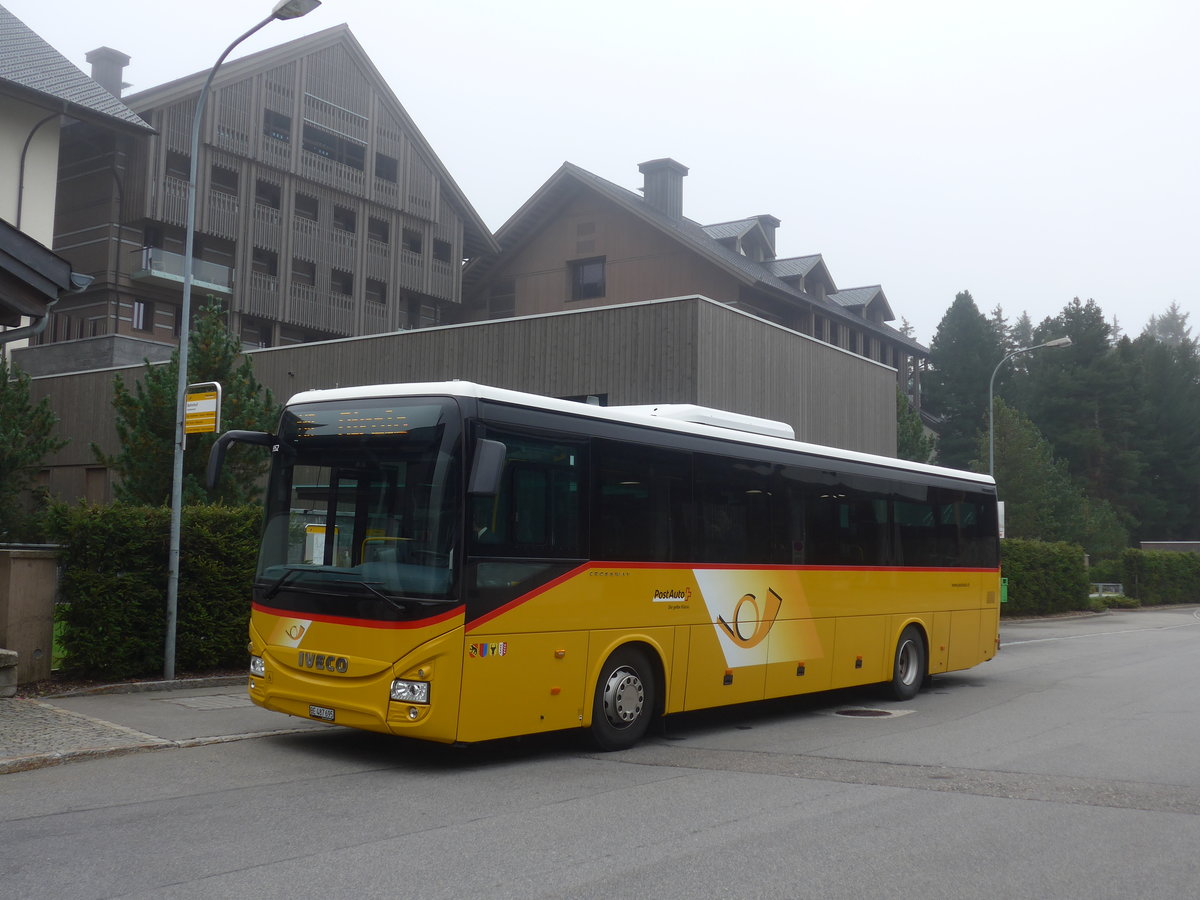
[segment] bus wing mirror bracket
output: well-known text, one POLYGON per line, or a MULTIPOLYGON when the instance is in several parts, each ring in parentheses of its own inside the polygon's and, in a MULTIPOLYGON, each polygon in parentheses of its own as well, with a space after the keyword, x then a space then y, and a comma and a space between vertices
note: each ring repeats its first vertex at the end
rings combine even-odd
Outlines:
POLYGON ((206 475, 206 482, 209 490, 214 490, 219 483, 220 474, 229 444, 237 442, 261 446, 272 447, 278 442, 275 436, 269 433, 237 430, 232 430, 222 434, 216 439, 210 451, 206 475))
POLYGON ((481 438, 476 441, 474 457, 468 485, 468 493, 472 495, 496 495, 499 490, 503 466, 507 451, 507 447, 503 442, 481 438))

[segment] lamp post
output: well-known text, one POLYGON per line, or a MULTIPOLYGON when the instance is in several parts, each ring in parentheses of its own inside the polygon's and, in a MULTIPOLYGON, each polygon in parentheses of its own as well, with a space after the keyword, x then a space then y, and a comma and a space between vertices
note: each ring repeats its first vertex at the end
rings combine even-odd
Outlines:
POLYGON ((989 473, 994 479, 994 380, 1000 368, 1009 360, 1017 355, 1042 349, 1067 347, 1073 343, 1069 335, 1040 344, 1015 350, 1009 353, 997 364, 992 373, 989 382, 989 473))
POLYGON ((183 262, 183 287, 180 317, 179 364, 176 397, 177 402, 171 495, 171 516, 168 566, 167 617, 164 656, 164 680, 173 680, 175 676, 175 662, 183 471, 185 436, 186 393, 188 382, 188 362, 191 294, 193 279, 193 259, 195 232, 196 192, 201 124, 207 96, 216 73, 229 54, 242 42, 275 20, 285 20, 304 16, 320 5, 321 0, 278 0, 270 15, 241 35, 227 47, 210 70, 197 99, 192 126, 190 150, 190 167, 187 193, 185 250, 183 262))

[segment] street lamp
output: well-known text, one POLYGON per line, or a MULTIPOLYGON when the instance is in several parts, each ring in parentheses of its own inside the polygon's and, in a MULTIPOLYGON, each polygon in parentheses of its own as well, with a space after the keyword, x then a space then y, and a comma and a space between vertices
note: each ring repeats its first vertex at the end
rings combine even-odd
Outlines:
POLYGON ((164 659, 164 680, 174 680, 181 521, 188 355, 196 207, 195 201, 201 124, 207 96, 217 71, 230 53, 242 42, 275 20, 285 20, 304 16, 320 5, 321 0, 278 0, 270 15, 240 36, 227 47, 210 70, 197 99, 192 126, 190 152, 190 167, 187 193, 185 250, 183 262, 183 284, 179 344, 179 365, 176 398, 177 402, 171 497, 171 514, 167 601, 167 617, 164 659))
POLYGON ((1068 335, 1040 344, 1015 350, 1009 353, 997 364, 992 373, 989 382, 989 475, 994 476, 994 380, 1000 368, 1010 359, 1020 354, 1042 349, 1067 347, 1072 345, 1072 340, 1068 335))

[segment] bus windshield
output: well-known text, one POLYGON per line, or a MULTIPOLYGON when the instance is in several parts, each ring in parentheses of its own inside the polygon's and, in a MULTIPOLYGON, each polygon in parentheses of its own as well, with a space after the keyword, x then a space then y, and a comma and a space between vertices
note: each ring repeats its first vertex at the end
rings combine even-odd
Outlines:
POLYGON ((266 523, 255 585, 255 599, 259 604, 293 613, 392 621, 424 617, 432 608, 456 602, 455 545, 459 533, 461 416, 454 402, 446 399, 382 399, 320 403, 291 406, 284 411, 268 490, 266 523))

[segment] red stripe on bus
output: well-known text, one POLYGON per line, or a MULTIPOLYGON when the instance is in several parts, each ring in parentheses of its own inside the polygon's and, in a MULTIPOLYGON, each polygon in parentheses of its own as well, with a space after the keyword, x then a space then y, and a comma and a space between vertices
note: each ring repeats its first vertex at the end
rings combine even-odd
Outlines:
POLYGON ((256 611, 288 618, 302 618, 325 623, 384 629, 414 629, 439 624, 463 613, 464 607, 461 603, 452 609, 434 616, 412 621, 392 621, 343 617, 276 609, 254 602, 251 607, 256 611))
POLYGON ((470 632, 504 613, 509 611, 558 585, 563 583, 575 577, 592 568, 596 567, 594 563, 585 563, 573 569, 487 613, 467 624, 465 631, 470 632))

